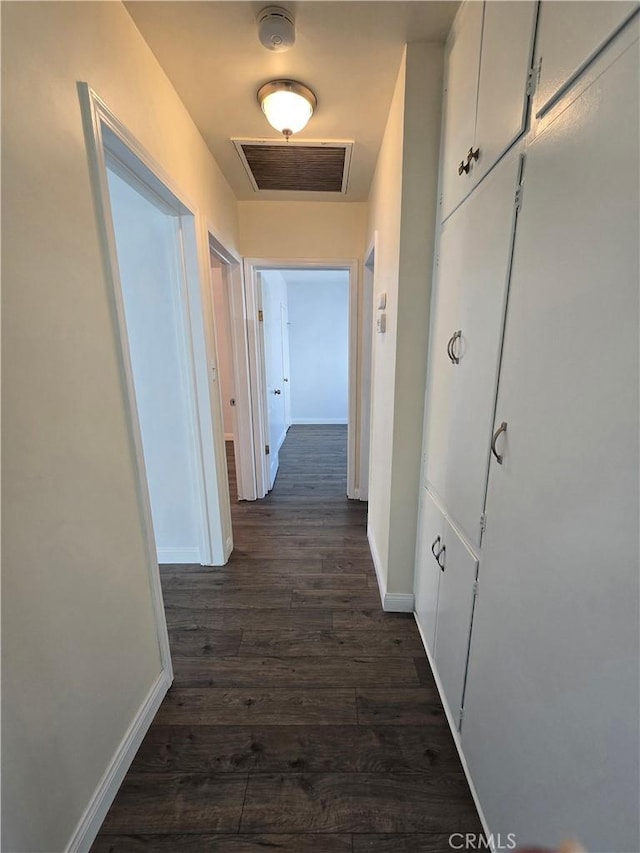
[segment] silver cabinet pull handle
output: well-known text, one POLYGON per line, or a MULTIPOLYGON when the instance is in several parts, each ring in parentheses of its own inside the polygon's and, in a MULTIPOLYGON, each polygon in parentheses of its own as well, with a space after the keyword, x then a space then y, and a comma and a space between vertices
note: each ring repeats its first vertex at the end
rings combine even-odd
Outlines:
POLYGON ((461 176, 464 174, 468 174, 470 170, 470 162, 468 159, 467 162, 461 161, 458 168, 458 175, 461 176))
POLYGON ((446 571, 445 570, 446 546, 447 545, 443 545, 438 554, 437 558, 437 562, 442 572, 446 571), (441 557, 443 558, 441 563, 441 557))
POLYGON ((460 356, 456 355, 454 347, 455 347, 456 341, 461 340, 462 332, 463 331, 459 330, 454 333, 451 340, 450 349, 451 359, 453 364, 460 364, 460 356))
POLYGON ((455 363, 454 358, 454 356, 451 350, 452 345, 454 340, 454 335, 452 335, 447 344, 447 353, 452 363, 455 363))
POLYGON ((433 543, 432 542, 431 550, 433 555, 437 562, 438 558, 438 555, 435 550, 437 545, 439 544, 441 540, 441 536, 437 536, 433 543))
POLYGON ((472 160, 477 162, 480 153, 479 148, 474 149, 470 147, 467 157, 467 164, 470 165, 472 160))
POLYGON ((503 454, 498 454, 496 447, 496 443, 501 434, 506 433, 507 429, 507 422, 502 422, 501 424, 495 432, 492 439, 491 446, 491 450, 498 464, 503 464, 503 454))

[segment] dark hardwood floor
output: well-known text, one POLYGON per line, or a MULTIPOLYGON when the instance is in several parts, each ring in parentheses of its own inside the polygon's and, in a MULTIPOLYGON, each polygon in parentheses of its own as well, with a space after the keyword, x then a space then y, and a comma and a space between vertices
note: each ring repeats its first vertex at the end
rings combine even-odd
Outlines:
POLYGON ((282 447, 276 487, 264 501, 237 503, 232 446, 228 448, 235 548, 227 567, 163 566, 161 572, 176 680, 150 728, 93 847, 93 853, 155 851, 162 853, 254 853, 271 849, 286 853, 427 853, 450 850, 449 833, 482 831, 412 615, 382 613, 366 536, 366 504, 346 500, 346 427, 294 426, 282 447))

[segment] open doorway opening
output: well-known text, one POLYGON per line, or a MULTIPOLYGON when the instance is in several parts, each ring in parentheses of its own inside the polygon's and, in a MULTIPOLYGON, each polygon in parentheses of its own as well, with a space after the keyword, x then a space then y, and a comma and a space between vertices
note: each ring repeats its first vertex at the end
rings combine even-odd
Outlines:
POLYGON ((236 435, 237 430, 236 417, 236 383, 231 336, 231 319, 228 265, 211 248, 210 257, 212 300, 216 332, 217 366, 220 390, 230 496, 231 501, 237 501, 238 494, 236 457, 239 451, 236 435))
POLYGON ((195 395, 189 358, 187 321, 183 296, 185 290, 180 212, 142 183, 112 154, 107 155, 107 175, 137 412, 139 422, 158 563, 207 563, 206 518, 202 504, 203 486, 199 470, 196 431, 195 395))
MULTIPOLYGON (((333 432, 342 434, 348 450, 344 462, 344 490, 350 498, 354 496, 357 467, 355 449, 358 427, 355 416, 357 405, 357 264, 285 264, 250 262, 246 271, 247 301, 257 320, 254 339, 250 343, 250 360, 255 366, 252 389, 258 450, 256 465, 262 486, 260 498, 272 490, 278 472, 281 448, 290 428, 311 434, 314 428, 324 427, 323 435, 333 432)), ((305 445, 312 453, 313 443, 305 440, 305 445)))
POLYGON ((209 228, 209 258, 212 322, 215 332, 217 373, 226 451, 226 472, 229 482, 230 501, 257 499, 254 461, 254 437, 249 372, 247 329, 247 316, 241 260, 222 245, 209 228))

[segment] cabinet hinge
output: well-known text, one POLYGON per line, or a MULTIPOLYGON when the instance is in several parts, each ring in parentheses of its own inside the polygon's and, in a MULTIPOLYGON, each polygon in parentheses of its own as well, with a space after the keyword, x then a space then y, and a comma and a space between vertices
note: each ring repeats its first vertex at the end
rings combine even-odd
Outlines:
POLYGON ((265 455, 269 455, 270 453, 270 446, 271 445, 267 444, 265 446, 265 455))
POLYGON ((526 91, 526 95, 530 97, 535 93, 537 81, 537 70, 534 65, 534 67, 530 68, 528 73, 526 91))
POLYGON ((486 513, 483 512, 480 517, 480 534, 484 534, 486 530, 486 513))
POLYGON ((259 309, 261 310, 258 310, 258 320, 259 322, 263 322, 264 318, 263 314, 263 310, 259 309))
POLYGON ((459 713, 458 730, 459 732, 461 729, 462 724, 464 717, 464 708, 461 708, 459 713))
POLYGON ((478 593, 479 583, 476 579, 473 584, 473 594, 474 598, 477 597, 478 593))
POLYGON ((514 203, 515 211, 517 212, 521 210, 522 204, 523 186, 521 185, 517 187, 515 194, 514 203))

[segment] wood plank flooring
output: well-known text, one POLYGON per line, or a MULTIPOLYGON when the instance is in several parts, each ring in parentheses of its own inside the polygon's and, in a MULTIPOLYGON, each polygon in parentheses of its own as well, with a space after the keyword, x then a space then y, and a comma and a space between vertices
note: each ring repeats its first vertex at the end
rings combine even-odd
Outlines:
POLYGON ((273 492, 261 502, 237 502, 233 446, 227 447, 235 547, 227 567, 162 566, 161 573, 176 678, 129 771, 93 847, 93 853, 202 853, 257 853, 266 849, 287 853, 436 853, 450 850, 449 833, 482 831, 412 616, 382 612, 366 536, 366 504, 346 500, 346 427, 292 426, 280 454, 280 469, 273 492))

